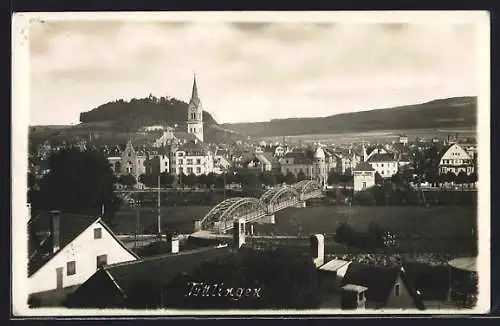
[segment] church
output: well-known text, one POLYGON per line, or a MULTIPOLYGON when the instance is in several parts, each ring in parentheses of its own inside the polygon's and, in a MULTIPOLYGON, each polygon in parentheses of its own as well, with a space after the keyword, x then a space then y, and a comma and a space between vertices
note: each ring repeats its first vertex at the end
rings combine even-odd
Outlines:
POLYGON ((193 81, 192 91, 187 110, 186 131, 179 131, 169 127, 164 129, 163 135, 153 142, 150 149, 140 150, 135 150, 131 140, 127 144, 119 160, 119 167, 115 168, 115 172, 120 175, 129 174, 133 175, 137 179, 142 173, 160 173, 167 172, 174 175, 185 174, 193 174, 198 175, 212 173, 217 167, 214 161, 214 156, 204 141, 203 108, 198 92, 196 77, 195 74, 193 81))

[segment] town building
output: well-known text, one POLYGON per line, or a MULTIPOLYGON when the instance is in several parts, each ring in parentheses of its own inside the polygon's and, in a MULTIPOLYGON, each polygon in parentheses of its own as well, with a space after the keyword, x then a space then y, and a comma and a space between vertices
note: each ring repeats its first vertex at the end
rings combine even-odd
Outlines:
POLYGON ((357 166, 353 171, 354 192, 363 191, 369 189, 375 185, 375 175, 376 171, 369 163, 365 162, 360 162, 357 166))
POLYGON ((451 143, 442 150, 439 155, 435 165, 438 174, 441 175, 451 172, 457 175, 461 172, 463 172, 469 175, 475 172, 475 164, 473 158, 468 154, 466 150, 456 143, 451 143))
POLYGON ((370 164, 375 171, 383 178, 390 178, 399 171, 399 166, 398 162, 394 157, 394 155, 390 154, 385 150, 380 148, 375 148, 365 157, 364 161, 370 164))
POLYGON ((291 173, 298 177, 301 173, 305 175, 306 179, 317 180, 321 185, 326 186, 327 182, 328 174, 331 169, 331 161, 327 160, 326 152, 320 147, 318 147, 314 152, 310 151, 294 151, 286 153, 279 161, 281 168, 281 173, 285 174, 291 173))
POLYGON ((403 145, 407 145, 408 143, 408 136, 406 135, 399 135, 398 143, 403 145))
POLYGON ((244 168, 254 171, 256 173, 271 172, 280 171, 280 164, 277 158, 272 155, 272 153, 266 152, 256 152, 252 158, 248 160, 244 163, 244 168))
POLYGON ((142 174, 146 173, 146 156, 140 151, 135 150, 131 140, 129 140, 126 145, 125 149, 121 155, 120 174, 124 175, 128 174, 133 176, 137 179, 142 174))
POLYGON ((170 173, 175 175, 184 174, 190 174, 192 173, 196 175, 207 174, 213 172, 214 168, 214 157, 208 148, 204 144, 188 142, 175 149, 175 155, 172 160, 170 173))
POLYGON ((32 300, 39 300, 43 306, 44 297, 56 297, 60 294, 66 294, 74 290, 76 286, 85 282, 101 267, 107 264, 112 264, 137 260, 139 257, 125 246, 99 217, 85 216, 52 211, 39 213, 28 222, 29 242, 28 285, 32 300))

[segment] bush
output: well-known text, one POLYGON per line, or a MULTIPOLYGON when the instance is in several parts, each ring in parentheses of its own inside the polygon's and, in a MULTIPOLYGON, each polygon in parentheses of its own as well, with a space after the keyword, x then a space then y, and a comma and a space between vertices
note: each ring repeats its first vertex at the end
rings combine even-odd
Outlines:
POLYGON ((363 191, 361 192, 355 193, 353 197, 353 204, 371 206, 375 205, 375 199, 372 193, 367 191, 363 191))

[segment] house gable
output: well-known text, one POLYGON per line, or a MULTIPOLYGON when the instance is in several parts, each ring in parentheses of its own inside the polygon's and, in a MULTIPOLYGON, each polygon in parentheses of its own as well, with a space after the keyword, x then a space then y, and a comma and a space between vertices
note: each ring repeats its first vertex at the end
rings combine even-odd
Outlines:
POLYGON ((97 219, 71 241, 52 256, 48 261, 29 277, 30 293, 35 293, 53 290, 57 288, 57 268, 62 268, 62 287, 68 287, 80 284, 84 282, 96 272, 97 268, 97 256, 106 255, 108 264, 137 260, 139 257, 128 249, 120 242, 109 228, 99 219, 97 219), (94 229, 100 228, 101 237, 98 239, 94 239, 94 229), (74 262, 74 274, 68 273, 68 263, 74 262))
POLYGON ((442 160, 470 160, 472 159, 468 153, 460 146, 456 144, 452 144, 448 149, 444 151, 440 158, 440 164, 444 164, 442 160))

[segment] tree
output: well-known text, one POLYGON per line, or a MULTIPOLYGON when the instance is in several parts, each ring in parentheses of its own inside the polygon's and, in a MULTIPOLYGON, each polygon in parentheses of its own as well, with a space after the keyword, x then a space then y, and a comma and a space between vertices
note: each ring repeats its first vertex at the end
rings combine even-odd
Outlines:
POLYGON ((400 184, 401 183, 403 179, 400 173, 396 173, 391 176, 391 181, 396 184, 400 184))
POLYGON ((216 184, 217 180, 218 179, 216 174, 212 172, 208 173, 205 179, 205 185, 208 187, 206 188, 210 188, 216 184))
POLYGON ((306 176, 303 171, 300 171, 297 176, 297 182, 299 182, 305 180, 306 180, 306 176))
POLYGON ((224 189, 227 183, 226 176, 221 174, 222 175, 216 175, 215 180, 215 184, 214 184, 216 188, 220 189, 224 189))
POLYGON ((51 210, 55 209, 70 213, 94 214, 100 214, 103 204, 105 209, 104 220, 109 223, 114 216, 115 211, 120 207, 120 201, 116 196, 113 189, 115 178, 107 159, 100 153, 96 151, 88 151, 82 152, 76 149, 66 149, 52 154, 48 160, 50 172, 41 179, 39 194, 39 201, 32 203, 34 209, 42 209, 51 210))
POLYGON ((332 185, 340 181, 340 175, 334 171, 331 171, 328 176, 327 180, 327 184, 330 185, 332 185))
POLYGON ((273 186, 276 184, 276 180, 274 175, 272 173, 265 171, 266 172, 262 172, 259 176, 259 179, 261 183, 266 185, 273 186))
POLYGON ((205 174, 199 174, 201 175, 197 176, 196 184, 198 184, 200 186, 205 186, 206 184, 207 179, 207 175, 205 174))
POLYGON ((457 176, 453 172, 449 171, 448 171, 445 176, 446 176, 445 180, 447 181, 445 182, 452 182, 456 181, 457 176))
POLYGON ((288 172, 285 177, 285 182, 290 185, 296 183, 297 181, 295 176, 292 172, 288 172))
POLYGON ((134 176, 133 176, 129 174, 125 174, 125 175, 120 176, 118 180, 119 183, 128 188, 132 187, 132 186, 136 185, 137 181, 134 176))
MULTIPOLYGON (((175 177, 171 174, 165 171, 160 174, 160 185, 163 187, 171 187, 175 180, 175 177)), ((156 179, 155 182, 157 182, 156 179)))
POLYGON ((285 182, 286 178, 284 174, 279 171, 275 173, 274 176, 275 179, 277 184, 281 184, 285 182))
POLYGON ((469 178, 466 172, 462 171, 460 171, 460 172, 456 178, 456 182, 460 184, 467 183, 469 179, 469 178))
POLYGON ((186 184, 188 186, 193 186, 195 185, 197 180, 197 176, 193 173, 189 173, 191 174, 186 175, 184 179, 184 184, 186 184))
POLYGON ((148 174, 141 174, 139 177, 139 182, 140 182, 145 185, 149 187, 150 187, 154 184, 153 180, 152 175, 148 174))
POLYGON ((251 172, 246 172, 248 173, 243 174, 243 184, 246 188, 250 189, 254 189, 258 188, 261 184, 261 182, 256 174, 251 172))
POLYGON ((478 178, 477 174, 478 173, 474 172, 470 174, 469 177, 469 181, 473 183, 477 182, 478 178))

